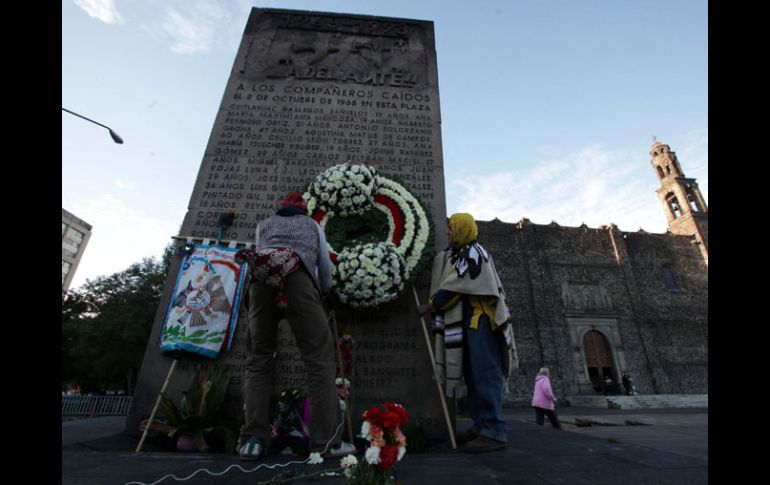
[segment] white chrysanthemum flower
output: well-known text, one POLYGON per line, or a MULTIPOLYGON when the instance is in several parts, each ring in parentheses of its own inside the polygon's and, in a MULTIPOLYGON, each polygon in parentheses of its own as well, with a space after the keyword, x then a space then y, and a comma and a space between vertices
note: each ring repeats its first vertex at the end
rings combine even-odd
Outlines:
POLYGON ((340 461, 340 465, 342 468, 342 472, 345 476, 345 478, 352 478, 358 466, 358 458, 355 457, 355 455, 348 455, 340 461))
POLYGON ((397 461, 399 461, 402 459, 406 452, 406 447, 404 446, 399 446, 398 449, 397 461))
POLYGON ((359 436, 365 438, 370 441, 371 441, 370 430, 370 425, 369 421, 364 421, 362 424, 361 428, 361 432, 359 436))
POLYGON ((309 464, 321 464, 325 461, 324 460, 320 453, 316 452, 311 452, 308 461, 309 464))
POLYGON ((354 467, 358 465, 358 461, 355 455, 349 454, 347 455, 341 459, 341 467, 345 468, 354 467))
POLYGON ((380 448, 372 446, 367 449, 365 453, 365 458, 368 464, 376 464, 380 463, 380 448))

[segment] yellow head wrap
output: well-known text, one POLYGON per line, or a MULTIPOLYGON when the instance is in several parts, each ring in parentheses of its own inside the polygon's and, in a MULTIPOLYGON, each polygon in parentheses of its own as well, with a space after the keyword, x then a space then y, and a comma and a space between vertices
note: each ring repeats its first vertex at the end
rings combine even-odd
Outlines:
POLYGON ((450 218, 449 224, 452 232, 452 244, 457 247, 463 246, 477 240, 478 234, 478 230, 473 216, 467 213, 455 213, 450 218))

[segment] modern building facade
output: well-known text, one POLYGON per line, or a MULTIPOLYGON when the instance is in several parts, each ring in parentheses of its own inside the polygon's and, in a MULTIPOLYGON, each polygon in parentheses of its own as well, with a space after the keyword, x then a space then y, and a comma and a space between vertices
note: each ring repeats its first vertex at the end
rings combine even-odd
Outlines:
POLYGON ((65 294, 68 290, 91 234, 92 226, 63 208, 62 209, 62 292, 65 294))

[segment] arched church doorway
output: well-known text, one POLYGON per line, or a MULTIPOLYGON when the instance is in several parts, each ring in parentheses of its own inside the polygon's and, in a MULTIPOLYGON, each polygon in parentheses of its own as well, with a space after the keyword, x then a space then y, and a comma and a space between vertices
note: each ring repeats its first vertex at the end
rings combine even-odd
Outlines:
POLYGON ((612 352, 607 338, 601 333, 595 330, 590 330, 585 335, 583 339, 583 348, 590 381, 595 392, 600 393, 614 393, 618 380, 617 375, 615 375, 612 352), (611 384, 607 385, 607 378, 611 379, 611 384))

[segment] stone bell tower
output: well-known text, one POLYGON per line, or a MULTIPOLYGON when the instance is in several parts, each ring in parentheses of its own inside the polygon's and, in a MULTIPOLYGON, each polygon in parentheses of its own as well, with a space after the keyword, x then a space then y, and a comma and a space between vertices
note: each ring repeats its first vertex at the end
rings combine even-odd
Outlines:
POLYGON ((693 236, 693 243, 698 244, 705 261, 708 265, 708 207, 699 189, 695 179, 685 177, 676 155, 667 144, 662 143, 653 137, 654 141, 650 151, 652 157, 651 162, 662 185, 657 191, 666 215, 670 232, 677 235, 693 236))

